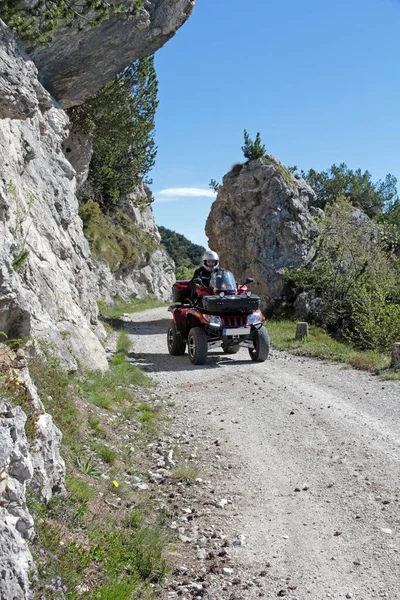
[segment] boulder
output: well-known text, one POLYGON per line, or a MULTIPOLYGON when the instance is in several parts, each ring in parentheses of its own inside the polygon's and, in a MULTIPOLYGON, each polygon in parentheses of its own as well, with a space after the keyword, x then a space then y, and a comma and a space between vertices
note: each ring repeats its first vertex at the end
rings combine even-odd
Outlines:
POLYGON ((271 306, 282 297, 285 287, 284 269, 289 268, 298 268, 310 261, 315 254, 314 241, 318 231, 310 213, 310 208, 316 198, 315 193, 303 179, 293 177, 289 170, 275 157, 267 156, 234 167, 223 179, 223 184, 212 207, 206 223, 206 233, 209 239, 209 246, 219 254, 221 266, 231 270, 241 283, 249 276, 254 278, 253 291, 261 296, 264 309, 271 306))

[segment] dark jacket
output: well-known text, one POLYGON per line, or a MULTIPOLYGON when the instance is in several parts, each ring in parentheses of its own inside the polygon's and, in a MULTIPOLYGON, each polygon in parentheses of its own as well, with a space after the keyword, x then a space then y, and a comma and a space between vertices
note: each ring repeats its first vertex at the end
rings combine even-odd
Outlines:
POLYGON ((213 271, 211 272, 207 270, 203 265, 195 270, 192 278, 190 281, 190 286, 192 290, 192 297, 196 297, 197 293, 196 292, 196 286, 194 283, 194 279, 199 278, 201 278, 204 287, 208 287, 209 285, 211 276, 213 271))

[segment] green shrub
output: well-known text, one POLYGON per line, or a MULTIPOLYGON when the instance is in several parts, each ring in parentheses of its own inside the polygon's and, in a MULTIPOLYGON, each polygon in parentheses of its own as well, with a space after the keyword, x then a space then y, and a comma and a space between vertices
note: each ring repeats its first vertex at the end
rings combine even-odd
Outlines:
POLYGON ((325 217, 319 220, 320 233, 317 243, 316 255, 312 262, 303 268, 288 272, 289 280, 306 290, 311 290, 323 300, 322 322, 328 326, 330 330, 351 341, 360 348, 387 351, 400 337, 400 260, 392 253, 387 251, 387 246, 380 241, 377 229, 372 222, 366 219, 355 219, 353 205, 345 198, 339 198, 335 203, 327 205, 325 217))
POLYGON ((178 281, 181 280, 190 280, 192 277, 194 272, 194 268, 183 267, 179 267, 176 271, 176 278, 178 281))

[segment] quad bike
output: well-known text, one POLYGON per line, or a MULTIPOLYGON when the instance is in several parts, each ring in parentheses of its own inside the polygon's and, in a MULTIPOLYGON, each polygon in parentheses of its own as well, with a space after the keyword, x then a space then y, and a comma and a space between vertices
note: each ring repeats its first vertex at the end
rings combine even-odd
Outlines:
POLYGON ((267 331, 263 325, 264 318, 260 310, 260 298, 247 289, 247 285, 254 280, 248 277, 243 285, 237 285, 233 273, 222 269, 211 274, 209 287, 205 286, 201 279, 195 279, 196 299, 192 299, 192 289, 188 280, 176 282, 173 286, 173 304, 168 309, 172 314, 173 320, 168 329, 167 340, 169 353, 174 356, 184 355, 187 345, 190 362, 195 365, 205 364, 209 349, 221 347, 226 354, 236 354, 242 346, 248 349, 252 361, 263 362, 268 358, 270 345, 267 331))

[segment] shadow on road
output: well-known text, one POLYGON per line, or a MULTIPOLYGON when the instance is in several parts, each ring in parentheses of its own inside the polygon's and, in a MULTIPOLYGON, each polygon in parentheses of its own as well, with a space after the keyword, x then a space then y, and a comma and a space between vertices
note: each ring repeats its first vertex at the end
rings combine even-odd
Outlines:
POLYGON ((135 336, 165 335, 165 353, 154 353, 136 352, 132 351, 127 355, 130 362, 140 367, 145 371, 154 373, 201 370, 207 370, 219 368, 225 366, 236 366, 252 363, 246 349, 241 350, 242 360, 225 355, 222 351, 213 351, 208 354, 206 364, 202 365, 192 365, 189 360, 188 354, 181 356, 170 356, 167 349, 167 335, 168 327, 172 321, 168 317, 153 321, 127 321, 122 324, 129 334, 135 336))
POLYGON ((166 354, 140 353, 130 352, 127 359, 133 364, 138 366, 147 372, 159 373, 160 372, 169 372, 201 370, 208 370, 226 366, 236 366, 252 363, 251 359, 243 360, 232 359, 222 354, 209 354, 205 365, 191 365, 187 354, 182 356, 170 356, 166 349, 166 354))
POLYGON ((129 334, 134 335, 158 335, 163 334, 167 335, 168 328, 172 320, 172 319, 167 317, 156 321, 143 322, 137 321, 130 321, 120 322, 129 334))

